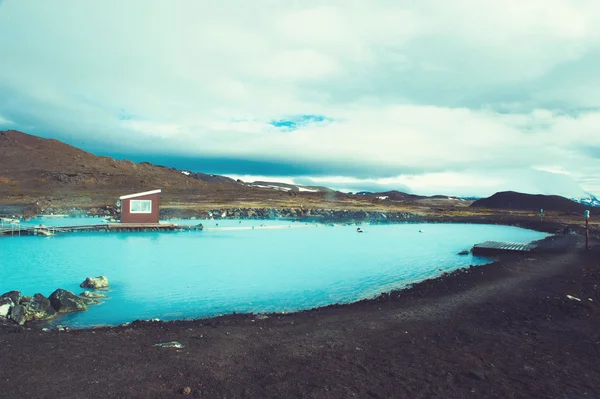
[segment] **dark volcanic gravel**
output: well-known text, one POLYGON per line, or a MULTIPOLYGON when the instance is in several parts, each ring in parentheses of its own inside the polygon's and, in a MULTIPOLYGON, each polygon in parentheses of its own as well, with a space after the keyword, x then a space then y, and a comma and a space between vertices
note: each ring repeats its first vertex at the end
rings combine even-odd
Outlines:
POLYGON ((124 327, 64 332, 47 332, 6 327, 0 328, 0 398, 150 398, 189 397, 230 398, 600 398, 600 251, 561 246, 561 239, 554 241, 556 250, 503 258, 495 264, 469 269, 417 284, 412 289, 345 306, 335 306, 287 315, 273 315, 265 319, 248 315, 239 315, 196 321, 161 323, 140 322, 124 327), (184 348, 153 346, 168 341, 178 341, 184 348), (582 300, 568 299, 567 294, 582 300))

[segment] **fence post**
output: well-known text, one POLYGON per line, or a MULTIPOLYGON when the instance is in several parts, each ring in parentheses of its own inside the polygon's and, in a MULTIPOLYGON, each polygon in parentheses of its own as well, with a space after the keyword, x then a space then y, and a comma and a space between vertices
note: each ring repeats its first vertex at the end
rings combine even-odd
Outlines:
POLYGON ((586 250, 589 250, 589 222, 590 212, 589 210, 585 210, 584 215, 586 223, 586 250))

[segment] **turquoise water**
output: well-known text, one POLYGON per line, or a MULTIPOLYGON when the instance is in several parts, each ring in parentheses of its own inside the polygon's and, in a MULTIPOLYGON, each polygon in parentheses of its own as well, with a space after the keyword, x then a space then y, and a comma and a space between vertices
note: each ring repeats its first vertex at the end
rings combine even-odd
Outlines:
MULTIPOLYGON (((287 220, 247 220, 225 219, 216 220, 200 219, 172 219, 160 221, 161 223, 187 225, 195 225, 202 224, 206 227, 234 227, 245 226, 278 225, 282 226, 304 224, 299 222, 294 222, 287 220)), ((40 225, 56 227, 67 226, 99 225, 104 223, 105 218, 101 217, 41 217, 34 218, 22 223, 28 225, 40 225)))
MULTIPOLYGON (((362 225, 363 234, 355 233, 356 226, 329 226, 281 221, 193 220, 186 223, 201 224, 214 229, 203 231, 160 233, 75 233, 49 237, 0 237, 0 292, 17 289, 27 296, 39 292, 47 296, 58 287, 79 293, 83 291, 78 285, 88 276, 107 275, 111 284, 107 300, 86 312, 62 316, 53 323, 81 327, 106 324, 113 325, 137 319, 158 318, 162 320, 204 317, 235 312, 288 312, 336 303, 347 303, 366 298, 462 267, 489 263, 487 258, 456 255, 459 251, 486 240, 527 242, 543 238, 547 234, 512 227, 489 225, 431 224, 362 225), (255 226, 254 230, 219 230, 224 227, 248 227, 255 226), (280 227, 261 228, 260 225, 280 227)), ((73 223, 72 219, 53 219, 59 221, 73 223)))

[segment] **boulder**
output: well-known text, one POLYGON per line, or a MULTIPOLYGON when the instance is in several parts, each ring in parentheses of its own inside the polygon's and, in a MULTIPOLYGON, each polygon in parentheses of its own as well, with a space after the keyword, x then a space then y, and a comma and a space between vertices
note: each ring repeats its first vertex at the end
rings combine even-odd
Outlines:
POLYGON ((24 305, 30 302, 33 298, 32 296, 22 296, 19 301, 19 304, 24 305))
POLYGON ((84 298, 93 299, 97 299, 106 298, 106 295, 100 293, 96 293, 89 291, 83 291, 79 296, 84 298))
POLYGON ((43 295, 38 293, 34 295, 30 301, 23 305, 25 309, 27 321, 34 320, 45 320, 53 318, 56 314, 55 310, 52 306, 48 298, 43 295))
POLYGON ((468 250, 465 250, 461 251, 457 254, 460 255, 468 255, 469 253, 469 251, 468 250))
POLYGON ((83 311, 88 310, 89 303, 94 301, 87 298, 80 297, 76 295, 72 292, 67 290, 62 289, 58 289, 49 296, 49 300, 53 308, 59 313, 65 313, 83 311))
POLYGON ((100 277, 87 277, 85 281, 81 284, 80 283, 80 287, 85 288, 90 288, 94 289, 107 288, 109 287, 109 283, 107 277, 103 276, 98 276, 100 277))
POLYGON ((21 293, 18 291, 10 291, 6 293, 5 293, 0 296, 0 299, 6 298, 10 298, 12 301, 14 305, 19 304, 21 297, 21 293))
POLYGON ((56 314, 56 312, 52 306, 48 298, 43 295, 38 293, 32 297, 28 296, 21 298, 18 305, 13 306, 10 311, 9 318, 18 324, 23 325, 26 321, 37 320, 45 320, 53 318, 56 314))
POLYGON ((0 298, 0 318, 7 318, 10 313, 11 308, 15 305, 11 298, 5 297, 7 298, 0 298))
POLYGON ((22 305, 17 305, 12 308, 11 314, 10 312, 9 318, 19 325, 23 325, 27 320, 25 307, 22 305))

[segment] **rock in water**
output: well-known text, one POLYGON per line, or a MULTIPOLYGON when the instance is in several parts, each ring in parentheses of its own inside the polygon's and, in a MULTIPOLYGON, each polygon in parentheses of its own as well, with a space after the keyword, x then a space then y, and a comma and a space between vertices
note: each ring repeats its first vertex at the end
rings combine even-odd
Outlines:
POLYGON ((6 298, 10 298, 15 305, 18 304, 19 304, 21 297, 21 293, 18 291, 10 291, 0 296, 0 299, 6 298))
POLYGON ((80 287, 85 288, 99 289, 100 288, 107 288, 109 287, 109 283, 107 277, 103 276, 98 276, 100 277, 87 277, 85 281, 81 284, 80 283, 80 287))
POLYGON ((10 313, 9 318, 18 324, 23 325, 26 321, 37 320, 45 320, 53 318, 56 314, 56 312, 52 306, 48 298, 43 295, 38 293, 31 297, 22 297, 20 300, 20 304, 13 306, 10 313))
POLYGON ((106 295, 99 293, 94 293, 90 291, 83 291, 79 296, 81 297, 93 299, 97 299, 106 298, 106 295))
POLYGON ((19 304, 24 305, 25 305, 30 302, 34 298, 31 296, 22 296, 19 301, 19 304))
POLYGON ((457 254, 460 255, 468 255, 469 253, 469 251, 468 250, 465 250, 461 251, 457 254))
POLYGON ((8 297, 4 298, 0 298, 0 318, 4 318, 8 317, 9 314, 11 309, 14 305, 14 302, 8 297))
POLYGON ((48 298, 43 295, 38 293, 34 295, 32 299, 24 305, 27 321, 34 320, 45 320, 53 318, 56 314, 56 312, 52 306, 48 298))
POLYGON ((67 290, 62 289, 58 289, 50 295, 49 299, 52 306, 57 312, 62 313, 67 313, 72 312, 83 311, 88 310, 88 306, 91 301, 90 299, 80 297, 76 295, 72 292, 67 290))
POLYGON ((13 307, 9 317, 12 320, 16 323, 20 325, 22 325, 27 321, 25 307, 22 305, 17 305, 13 307))

